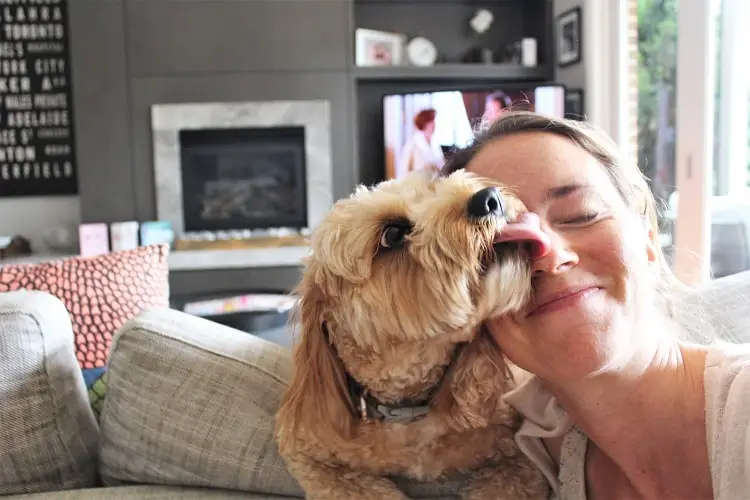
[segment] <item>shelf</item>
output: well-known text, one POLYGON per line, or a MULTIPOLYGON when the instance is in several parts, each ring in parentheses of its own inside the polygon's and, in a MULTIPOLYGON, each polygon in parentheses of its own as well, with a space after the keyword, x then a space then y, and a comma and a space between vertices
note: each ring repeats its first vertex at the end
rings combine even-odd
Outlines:
POLYGON ((272 267, 302 267, 302 259, 310 254, 310 248, 306 246, 292 246, 263 249, 231 250, 171 251, 169 258, 169 271, 189 271, 213 269, 226 269, 272 267))
MULTIPOLYGON (((252 268, 273 267, 302 267, 302 259, 310 254, 310 248, 306 246, 289 247, 277 247, 265 249, 229 250, 178 251, 172 250, 169 255, 168 263, 170 271, 193 271, 198 270, 252 268)), ((58 254, 36 254, 28 256, 17 257, 0 260, 0 266, 15 264, 37 264, 52 261, 74 258, 78 255, 58 254)))
POLYGON ((353 71, 356 79, 363 81, 394 80, 434 80, 438 79, 469 80, 549 80, 547 66, 525 67, 513 64, 438 64, 430 67, 406 66, 355 67, 353 71))
POLYGON ((354 0, 355 5, 379 4, 392 5, 415 4, 442 4, 446 3, 453 4, 458 3, 463 4, 474 5, 478 4, 483 5, 487 4, 510 3, 510 4, 519 2, 519 0, 354 0))

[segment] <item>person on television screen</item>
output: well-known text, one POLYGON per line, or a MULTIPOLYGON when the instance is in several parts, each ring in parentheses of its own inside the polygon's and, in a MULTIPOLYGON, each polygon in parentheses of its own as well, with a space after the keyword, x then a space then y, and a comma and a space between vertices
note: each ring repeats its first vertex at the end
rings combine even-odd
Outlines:
POLYGON ((485 110, 482 122, 486 125, 490 125, 496 120, 505 112, 510 110, 512 103, 512 101, 508 95, 501 91, 497 91, 488 95, 485 101, 485 110))
POLYGON ((436 110, 431 108, 422 110, 415 115, 414 120, 415 131, 411 138, 406 142, 402 151, 400 163, 402 172, 407 173, 418 170, 426 170, 437 174, 442 168, 445 162, 444 154, 440 146, 434 138, 436 110))

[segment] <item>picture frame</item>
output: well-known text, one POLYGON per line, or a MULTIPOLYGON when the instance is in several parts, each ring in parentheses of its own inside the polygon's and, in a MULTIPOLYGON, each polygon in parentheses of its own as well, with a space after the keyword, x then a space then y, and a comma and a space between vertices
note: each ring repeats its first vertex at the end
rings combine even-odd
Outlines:
POLYGON ((355 33, 355 62, 356 66, 398 66, 403 64, 406 41, 406 36, 401 34, 368 29, 358 28, 355 33))
POLYGON ((569 88, 565 90, 564 109, 564 115, 566 118, 580 121, 585 121, 584 92, 582 88, 569 88))
POLYGON ((557 61, 558 67, 567 67, 579 63, 582 58, 582 16, 580 7, 575 7, 558 15, 556 19, 556 33, 557 61))

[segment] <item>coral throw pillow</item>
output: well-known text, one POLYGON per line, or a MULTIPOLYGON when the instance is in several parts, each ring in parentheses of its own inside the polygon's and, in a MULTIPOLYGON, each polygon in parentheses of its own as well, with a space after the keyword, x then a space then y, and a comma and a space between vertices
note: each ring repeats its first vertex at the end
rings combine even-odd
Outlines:
POLYGON ((36 264, 0 265, 0 293, 20 289, 46 291, 62 300, 69 312, 74 330, 77 359, 82 369, 103 367, 106 363, 113 334, 126 322, 146 309, 158 307, 169 307, 168 260, 169 245, 153 245, 91 257, 79 257, 36 264))

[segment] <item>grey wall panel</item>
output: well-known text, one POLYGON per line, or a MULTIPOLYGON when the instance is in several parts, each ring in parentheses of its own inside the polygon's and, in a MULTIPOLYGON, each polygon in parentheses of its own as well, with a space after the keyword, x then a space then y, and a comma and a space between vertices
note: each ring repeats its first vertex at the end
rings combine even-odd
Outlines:
POLYGON ((283 292, 289 292, 297 285, 301 275, 301 269, 294 267, 285 267, 281 268, 261 268, 170 272, 170 283, 171 293, 175 295, 223 292, 278 291, 283 292))
POLYGON ((150 114, 151 105, 160 103, 271 100, 327 99, 331 102, 332 142, 334 196, 338 198, 348 194, 353 187, 354 171, 351 143, 352 139, 351 114, 348 109, 349 103, 349 81, 346 71, 318 73, 291 73, 287 72, 230 74, 165 78, 139 78, 132 81, 133 162, 136 187, 136 210, 139 220, 147 220, 156 217, 150 114))
POLYGON ((342 69, 347 65, 348 0, 214 0, 208 1, 164 0, 126 0, 130 58, 133 76, 158 76, 215 72, 286 70, 342 69))
MULTIPOLYGON (((555 77, 557 81, 571 88, 585 88, 587 81, 587 65, 588 55, 582 52, 583 60, 577 64, 561 68, 557 66, 555 54, 556 48, 556 44, 553 53, 553 62, 555 69, 555 77)), ((582 37, 586 37, 586 23, 590 22, 586 11, 585 0, 554 0, 554 16, 558 16, 570 9, 577 7, 582 7, 582 21, 583 25, 582 29, 583 33, 582 37)), ((587 42, 584 39, 583 43, 585 52, 585 46, 587 42)), ((584 110, 589 109, 585 105, 584 110)), ((583 96, 586 98, 588 93, 583 96)))
POLYGON ((83 222, 128 220, 135 216, 135 202, 133 194, 133 177, 131 159, 127 66, 125 54, 124 7, 121 0, 68 2, 74 106, 81 215, 83 222))

